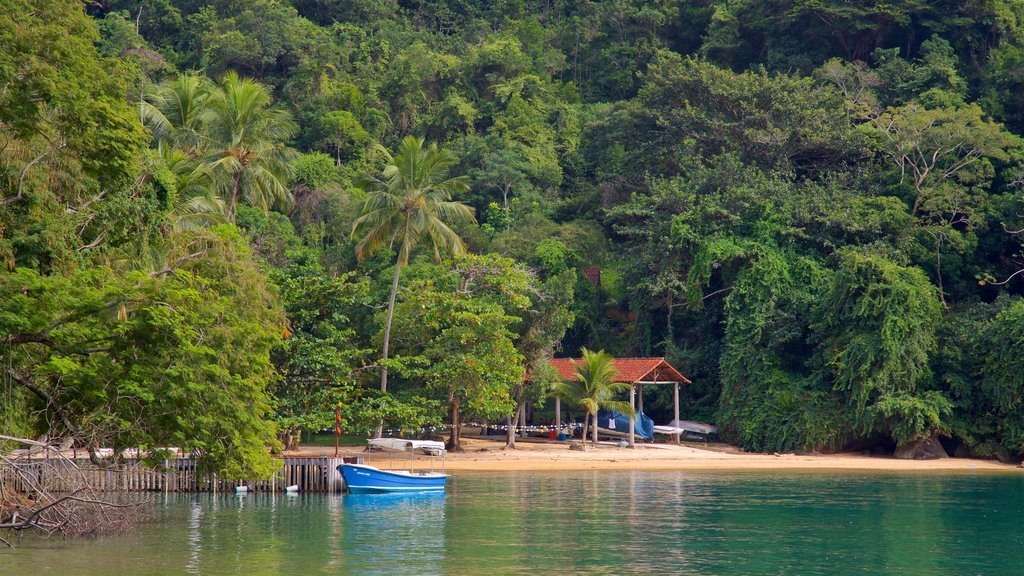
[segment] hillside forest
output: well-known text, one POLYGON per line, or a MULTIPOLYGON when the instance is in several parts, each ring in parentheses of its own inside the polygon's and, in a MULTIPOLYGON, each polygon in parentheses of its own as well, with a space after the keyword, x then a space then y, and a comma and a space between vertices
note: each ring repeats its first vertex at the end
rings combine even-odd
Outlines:
MULTIPOLYGON (((1015 0, 278 0, 2 0, 0 16, 0 433, 70 439, 81 449, 181 446, 213 470, 240 477, 267 475, 274 465, 268 455, 333 424, 339 407, 344 431, 357 434, 509 419, 520 410, 540 411, 555 380, 546 360, 601 349, 613 356, 662 356, 694 382, 682 389, 682 417, 717 424, 723 439, 748 450, 774 452, 894 448, 937 437, 952 454, 1013 459, 1024 453, 1024 4, 1015 0)), ((661 423, 671 417, 671 390, 649 390, 645 411, 661 423)))

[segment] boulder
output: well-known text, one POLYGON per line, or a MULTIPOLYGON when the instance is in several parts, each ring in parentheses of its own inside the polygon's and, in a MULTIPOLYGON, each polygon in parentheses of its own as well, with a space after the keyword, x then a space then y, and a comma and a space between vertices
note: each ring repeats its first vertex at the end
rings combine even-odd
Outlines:
POLYGON ((948 458, 948 455, 936 436, 932 436, 918 441, 898 446, 895 451, 894 456, 898 459, 929 460, 933 459, 948 458))

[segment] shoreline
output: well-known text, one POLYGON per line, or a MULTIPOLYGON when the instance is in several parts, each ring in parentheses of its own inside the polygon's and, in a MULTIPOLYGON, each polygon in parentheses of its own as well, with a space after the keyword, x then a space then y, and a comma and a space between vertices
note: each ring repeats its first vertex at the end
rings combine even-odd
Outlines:
MULTIPOLYGON (((567 442, 518 442, 515 450, 504 450, 504 439, 463 438, 464 453, 447 453, 443 467, 448 471, 484 472, 621 470, 628 471, 684 470, 691 471, 756 471, 761 472, 786 471, 914 472, 975 472, 1024 473, 1019 467, 992 460, 949 458, 930 460, 901 460, 888 456, 872 456, 857 454, 777 454, 744 453, 724 445, 708 446, 699 445, 639 444, 634 448, 619 448, 612 444, 603 444, 585 451, 569 450, 567 442)), ((403 455, 374 452, 366 463, 397 469, 430 467, 431 458, 424 456, 413 457, 411 467, 403 455)), ((298 450, 286 452, 285 457, 334 456, 334 447, 301 446, 298 450)), ((366 458, 367 454, 360 446, 342 446, 340 452, 341 456, 366 458)))

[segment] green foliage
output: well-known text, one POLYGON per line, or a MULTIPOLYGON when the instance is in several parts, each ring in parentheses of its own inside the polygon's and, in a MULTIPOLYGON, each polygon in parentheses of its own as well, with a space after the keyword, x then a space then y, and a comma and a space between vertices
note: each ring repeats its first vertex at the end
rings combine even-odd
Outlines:
POLYGON ((146 120, 152 124, 157 141, 182 155, 172 161, 178 172, 196 187, 189 196, 184 196, 182 207, 186 213, 213 212, 221 206, 199 210, 188 204, 198 198, 215 196, 221 201, 224 218, 233 222, 239 199, 266 211, 275 206, 287 207, 293 199, 287 187, 295 152, 284 144, 298 129, 287 110, 271 106, 271 94, 266 86, 229 71, 216 87, 202 77, 183 75, 164 84, 150 97, 151 103, 140 106, 146 120))
POLYGON ((820 361, 835 389, 848 393, 857 410, 863 410, 873 399, 901 393, 913 393, 919 385, 930 380, 929 359, 937 344, 935 331, 941 318, 941 311, 933 287, 919 270, 905 267, 881 257, 863 252, 847 251, 840 254, 839 269, 832 277, 815 314, 814 329, 822 335, 820 361))
POLYGON ((726 329, 720 363, 722 386, 719 402, 719 419, 727 436, 734 438, 746 449, 769 451, 830 447, 849 424, 833 398, 818 387, 806 366, 810 317, 825 278, 825 271, 814 261, 781 250, 764 250, 757 253, 748 267, 739 273, 724 303, 726 329))
POLYGON ((540 242, 536 247, 534 253, 536 260, 544 270, 551 274, 557 274, 566 270, 575 268, 581 258, 562 242, 554 239, 547 239, 540 242))
POLYGON ((462 414, 488 419, 495 419, 511 413, 514 406, 512 390, 522 383, 525 374, 524 357, 516 347, 517 334, 514 330, 531 304, 529 293, 531 282, 529 275, 517 267, 513 260, 492 255, 459 257, 435 269, 437 275, 414 281, 395 310, 398 334, 396 346, 425 358, 424 367, 413 372, 413 377, 423 383, 426 390, 449 405, 453 430, 449 443, 451 449, 459 449, 458 425, 462 414))
POLYGON ((913 395, 901 392, 884 396, 871 408, 881 422, 881 426, 889 431, 898 444, 906 444, 932 436, 938 431, 944 431, 945 421, 952 413, 953 404, 940 392, 933 390, 928 390, 919 395, 913 395))
POLYGON ((203 467, 235 477, 266 477, 274 469, 265 448, 274 445, 273 428, 263 420, 271 410, 268 388, 275 377, 268 353, 279 340, 284 319, 240 235, 223 227, 193 240, 204 245, 207 258, 187 261, 165 274, 119 273, 102 266, 66 275, 43 276, 22 267, 0 277, 0 332, 11 345, 8 375, 34 395, 34 406, 42 411, 34 426, 56 438, 72 436, 87 449, 176 446, 197 456, 203 467))
POLYGON ((385 393, 375 390, 366 390, 354 402, 342 404, 343 430, 368 435, 384 421, 390 429, 402 432, 418 432, 427 426, 440 426, 444 412, 443 403, 439 400, 422 396, 414 391, 400 391, 393 393, 385 393))
POLYGON ((313 152, 301 155, 294 163, 294 180, 312 189, 323 189, 327 184, 337 182, 338 174, 334 162, 330 157, 322 153, 313 152))
MULTIPOLYGON (((139 329, 125 347, 157 364, 178 353, 201 386, 244 380, 243 397, 274 385, 274 416, 287 436, 328 424, 339 401, 348 427, 365 431, 383 420, 403 428, 437 421, 450 404, 442 380, 458 380, 461 405, 497 418, 542 397, 546 357, 588 349, 666 357, 696 382, 682 391, 687 416, 714 419, 728 438, 750 449, 786 451, 916 439, 946 433, 954 450, 1011 458, 1022 452, 1013 330, 1021 289, 1022 170, 1024 7, 1005 0, 951 3, 790 0, 483 2, 410 2, 112 0, 81 5, 70 0, 14 0, 0 17, 0 273, 67 296, 7 314, 8 325, 43 314, 44 324, 118 294, 176 304, 175 334, 209 334, 205 303, 188 298, 189 282, 247 285, 232 295, 241 321, 275 311, 271 299, 238 296, 268 277, 277 287, 289 320, 268 321, 284 341, 252 347, 252 377, 240 369, 216 374, 208 357, 174 340, 163 350, 139 329), (421 293, 403 292, 401 354, 367 366, 381 327, 369 304, 396 297, 404 267, 421 293), (415 255, 424 246, 426 256, 469 251, 512 258, 536 271, 522 283, 504 262, 471 260, 435 267, 415 255), (409 303, 420 297, 447 322, 422 330, 409 303), (477 273, 511 283, 507 292, 489 280, 463 295, 454 279, 477 273), (395 389, 371 392, 371 373, 395 371, 395 389), (225 228, 209 229, 237 220, 260 268, 225 228), (501 366, 469 367, 493 348, 501 366), (538 378, 512 384, 515 372, 526 368, 538 378)), ((107 416, 90 418, 96 437, 145 442, 182 431, 178 423, 124 410, 97 375, 104 353, 68 354, 35 342, 12 344, 16 375, 59 388, 68 402, 46 405, 9 374, 0 383, 0 423, 34 433, 62 426, 53 406, 91 415, 112 398, 107 416)), ((67 322, 109 335, 136 322, 141 303, 127 302, 99 320, 67 322)), ((125 386, 188 386, 190 381, 152 369, 125 386)), ((225 363, 242 365, 239 339, 226 337, 225 363)), ((667 399, 657 394, 648 411, 665 420, 667 399)), ((212 423, 180 436, 198 447, 212 423)), ((205 448, 222 467, 232 447, 205 448)))
POLYGON ((371 350, 360 346, 351 314, 367 303, 368 287, 367 282, 355 279, 352 273, 331 279, 308 254, 295 259, 292 264, 275 275, 281 288, 281 299, 290 322, 284 342, 274 351, 272 358, 281 376, 274 390, 275 405, 274 418, 289 440, 297 441, 300 432, 314 432, 329 427, 334 420, 334 406, 344 407, 350 422, 357 418, 352 407, 358 382, 357 375, 365 364, 371 350))
MULTIPOLYGON (((35 158, 48 163, 63 158, 80 165, 84 175, 106 182, 117 182, 131 177, 135 159, 143 142, 143 133, 132 106, 124 100, 126 68, 119 60, 101 57, 93 44, 99 39, 95 23, 83 13, 79 4, 69 0, 18 0, 5 8, 0 18, 0 42, 4 47, 0 62, 0 80, 7 88, 0 93, 0 128, 6 141, 20 141, 27 149, 20 153, 6 145, 3 155, 4 169, 10 169, 12 161, 24 160, 15 165, 19 171, 35 158)), ((18 188, 4 186, 4 199, 19 193, 18 188)))

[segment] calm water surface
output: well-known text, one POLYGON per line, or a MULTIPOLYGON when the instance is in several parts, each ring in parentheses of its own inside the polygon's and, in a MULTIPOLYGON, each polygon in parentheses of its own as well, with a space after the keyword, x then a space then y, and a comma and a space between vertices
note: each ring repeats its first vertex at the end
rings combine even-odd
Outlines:
POLYGON ((781 474, 660 472, 588 472, 480 474, 455 473, 446 495, 346 496, 308 495, 172 496, 155 501, 154 521, 129 535, 73 542, 26 540, 16 550, 0 550, 0 574, 125 576, 179 574, 539 574, 904 574, 909 575, 1024 574, 1024 475, 781 474))

